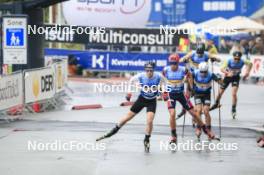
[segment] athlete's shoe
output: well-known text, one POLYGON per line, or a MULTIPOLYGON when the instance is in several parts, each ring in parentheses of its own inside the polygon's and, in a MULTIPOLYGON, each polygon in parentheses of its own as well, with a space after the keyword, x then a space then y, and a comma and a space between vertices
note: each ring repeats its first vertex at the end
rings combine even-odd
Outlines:
POLYGON ((177 137, 173 136, 172 136, 170 140, 170 144, 177 144, 177 137))
POLYGON ((107 134, 106 132, 105 138, 106 138, 110 137, 115 134, 119 131, 120 127, 116 125, 115 127, 111 129, 107 134))
POLYGON ((215 135, 211 130, 204 126, 205 127, 202 127, 205 134, 207 134, 209 140, 215 139, 215 135))
POLYGON ((235 119, 236 119, 236 112, 232 112, 232 118, 235 119))
POLYGON ((235 119, 236 119, 236 108, 232 108, 232 112, 231 110, 232 114, 232 118, 235 119))
POLYGON ((144 143, 144 148, 146 153, 149 153, 150 148, 150 144, 148 139, 147 141, 145 138, 144 143))
POLYGON ((192 127, 195 128, 196 124, 194 119, 192 119, 192 127))
POLYGON ((195 130, 195 133, 198 139, 200 139, 201 133, 201 129, 198 125, 195 130))
POLYGON ((98 141, 102 140, 106 138, 108 138, 115 134, 119 131, 120 128, 117 124, 116 126, 109 131, 109 132, 102 136, 96 139, 96 141, 98 141))

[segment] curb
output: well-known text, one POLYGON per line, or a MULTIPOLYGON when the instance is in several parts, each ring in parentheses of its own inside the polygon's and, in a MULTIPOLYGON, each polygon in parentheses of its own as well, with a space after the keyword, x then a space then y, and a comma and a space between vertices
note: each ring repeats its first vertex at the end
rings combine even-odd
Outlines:
POLYGON ((122 106, 131 106, 135 103, 133 102, 123 102, 119 105, 122 106))
POLYGON ((80 110, 93 109, 97 109, 102 108, 104 107, 100 104, 93 104, 89 105, 77 105, 72 107, 72 110, 80 110))

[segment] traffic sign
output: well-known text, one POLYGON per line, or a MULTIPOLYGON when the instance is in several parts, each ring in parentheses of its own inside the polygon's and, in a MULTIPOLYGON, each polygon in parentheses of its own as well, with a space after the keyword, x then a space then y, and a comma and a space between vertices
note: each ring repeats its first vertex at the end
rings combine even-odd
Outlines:
POLYGON ((23 15, 18 15, 20 16, 14 15, 9 15, 7 16, 3 16, 3 25, 2 29, 3 37, 3 60, 4 64, 27 64, 27 16, 23 15))

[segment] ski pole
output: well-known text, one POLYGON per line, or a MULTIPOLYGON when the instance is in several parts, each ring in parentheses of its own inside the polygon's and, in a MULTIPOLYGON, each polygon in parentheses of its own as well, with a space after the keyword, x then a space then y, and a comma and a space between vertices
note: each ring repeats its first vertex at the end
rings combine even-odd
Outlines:
MULTIPOLYGON (((215 84, 213 80, 213 93, 214 103, 216 101, 215 94, 215 84)), ((214 73, 214 65, 212 61, 212 73, 214 73)))
POLYGON ((183 125, 182 134, 182 138, 184 138, 184 134, 185 126, 185 120, 186 114, 184 114, 183 125))
MULTIPOLYGON (((219 136, 221 139, 221 105, 218 110, 220 111, 218 111, 219 113, 219 136)), ((219 90, 220 86, 218 83, 218 88, 219 90)))

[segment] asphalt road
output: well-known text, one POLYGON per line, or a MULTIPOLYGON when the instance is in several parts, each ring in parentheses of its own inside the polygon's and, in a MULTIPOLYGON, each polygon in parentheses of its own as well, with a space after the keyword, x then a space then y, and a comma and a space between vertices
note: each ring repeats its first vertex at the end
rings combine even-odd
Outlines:
MULTIPOLYGON (((222 116, 222 137, 221 142, 213 141, 209 143, 204 135, 201 140, 205 142, 205 148, 201 150, 184 149, 183 145, 178 151, 172 151, 161 146, 164 142, 166 144, 169 138, 168 113, 163 102, 159 102, 156 116, 154 124, 154 130, 151 140, 151 152, 148 154, 144 153, 143 146, 145 115, 143 111, 116 135, 99 143, 95 143, 95 139, 113 127, 115 123, 121 116, 125 114, 128 108, 112 107, 96 110, 72 111, 57 111, 33 115, 28 115, 22 116, 23 120, 9 123, 2 121, 0 123, 0 174, 7 175, 45 175, 49 174, 56 175, 87 175, 146 174, 160 175, 161 174, 181 174, 186 175, 199 174, 212 175, 210 174, 222 175, 226 174, 239 175, 263 175, 264 150, 256 146, 256 138, 261 134, 251 129, 254 128, 263 129, 263 109, 264 103, 263 99, 264 95, 263 87, 259 87, 250 85, 243 85, 240 90, 238 110, 238 120, 232 120, 230 116, 230 91, 227 91, 223 99, 222 116), (89 144, 89 149, 72 150, 50 149, 42 149, 44 144, 51 143, 69 143, 73 141, 82 144, 89 144), (233 150, 224 150, 210 149, 209 144, 216 145, 220 143, 228 145, 235 144, 237 149, 233 150), (32 143, 38 143, 38 150, 33 150, 32 143)), ((191 121, 189 116, 187 116, 184 137, 182 137, 182 119, 178 120, 179 128, 178 126, 179 145, 187 142, 192 144, 201 143, 196 140, 193 129, 190 125, 191 121)), ((214 132, 219 136, 218 119, 218 111, 212 113, 213 118, 214 132)))

